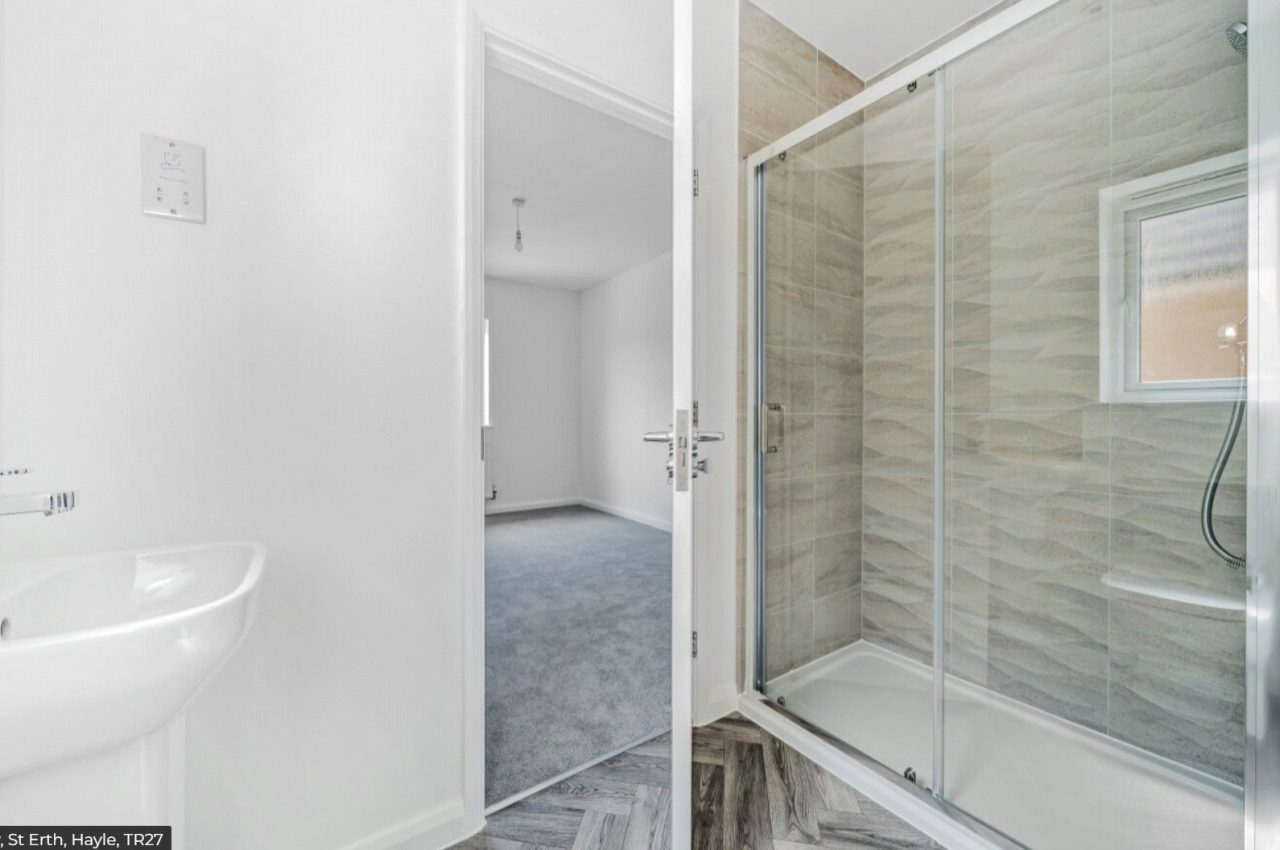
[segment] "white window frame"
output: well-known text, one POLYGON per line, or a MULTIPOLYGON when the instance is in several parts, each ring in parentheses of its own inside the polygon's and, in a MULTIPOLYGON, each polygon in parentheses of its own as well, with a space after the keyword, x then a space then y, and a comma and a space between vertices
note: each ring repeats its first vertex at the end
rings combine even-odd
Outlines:
POLYGON ((1151 210, 1151 218, 1204 204, 1207 195, 1212 202, 1248 196, 1246 152, 1242 151, 1209 159, 1103 189, 1099 192, 1100 252, 1100 400, 1105 403, 1144 403, 1234 400, 1242 383, 1237 379, 1196 380, 1142 383, 1139 377, 1140 303, 1136 291, 1139 269, 1133 258, 1141 219, 1131 213, 1151 210))

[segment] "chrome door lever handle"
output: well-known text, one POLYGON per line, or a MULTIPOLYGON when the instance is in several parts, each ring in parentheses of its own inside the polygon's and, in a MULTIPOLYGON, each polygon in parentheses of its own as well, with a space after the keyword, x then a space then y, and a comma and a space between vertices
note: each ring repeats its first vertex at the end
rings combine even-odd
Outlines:
POLYGON ((644 442, 652 442, 667 443, 672 441, 674 434, 670 431, 655 431, 653 432, 646 432, 643 436, 644 442))
POLYGON ((719 442, 725 440, 725 434, 722 432, 708 431, 700 431, 696 433, 696 440, 699 442, 719 442))

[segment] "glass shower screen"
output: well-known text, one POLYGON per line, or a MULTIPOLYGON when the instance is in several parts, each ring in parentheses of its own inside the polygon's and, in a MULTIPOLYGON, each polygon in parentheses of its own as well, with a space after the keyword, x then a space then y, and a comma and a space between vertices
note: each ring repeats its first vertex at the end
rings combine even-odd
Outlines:
POLYGON ((1241 0, 1062 0, 900 86, 873 86, 802 140, 753 157, 756 198, 756 687, 788 712, 927 791, 957 817, 1012 844, 1038 848, 1239 848, 1244 836, 1246 589, 1243 395, 1246 342, 1246 62, 1223 32, 1246 12, 1241 0))
POLYGON ((935 145, 932 79, 927 77, 908 90, 897 93, 770 158, 761 168, 765 214, 760 302, 760 499, 768 519, 759 532, 764 636, 757 677, 770 695, 782 698, 789 710, 844 739, 897 771, 931 782, 934 702, 932 674, 933 630, 934 249, 935 145))

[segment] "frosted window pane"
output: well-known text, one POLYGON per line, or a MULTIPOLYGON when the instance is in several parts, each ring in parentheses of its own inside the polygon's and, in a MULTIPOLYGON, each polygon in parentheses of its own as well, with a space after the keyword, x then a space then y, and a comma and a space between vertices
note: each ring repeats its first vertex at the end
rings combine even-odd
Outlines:
POLYGON ((1229 322, 1241 322, 1247 313, 1247 205, 1244 197, 1220 201, 1143 220, 1140 225, 1140 379, 1142 383, 1232 378, 1240 376, 1237 350, 1218 348, 1218 328, 1229 322))

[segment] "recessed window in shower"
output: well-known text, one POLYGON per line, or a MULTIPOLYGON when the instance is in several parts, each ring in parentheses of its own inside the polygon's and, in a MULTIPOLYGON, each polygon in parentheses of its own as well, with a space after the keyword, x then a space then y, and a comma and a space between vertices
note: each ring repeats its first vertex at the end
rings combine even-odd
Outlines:
POLYGON ((1112 402, 1205 401, 1234 398, 1244 375, 1243 343, 1247 310, 1247 204, 1243 153, 1211 159, 1101 191, 1102 319, 1101 400, 1112 402))

